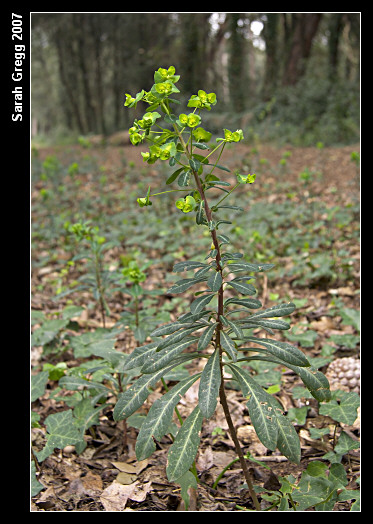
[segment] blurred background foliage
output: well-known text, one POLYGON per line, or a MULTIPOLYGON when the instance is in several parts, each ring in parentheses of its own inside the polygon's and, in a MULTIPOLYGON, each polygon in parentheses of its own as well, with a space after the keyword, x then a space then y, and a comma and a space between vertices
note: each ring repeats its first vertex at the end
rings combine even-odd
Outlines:
POLYGON ((221 122, 244 129, 245 137, 304 146, 313 145, 321 139, 325 145, 347 144, 359 141, 360 89, 360 13, 80 13, 32 13, 31 19, 32 62, 31 69, 32 139, 40 144, 66 142, 82 135, 100 134, 104 136, 127 129, 135 117, 141 117, 145 109, 140 102, 135 113, 123 110, 125 93, 135 94, 146 86, 152 87, 154 70, 173 65, 181 76, 180 84, 186 100, 199 89, 217 93, 219 105, 205 117, 207 129, 221 134, 221 122))

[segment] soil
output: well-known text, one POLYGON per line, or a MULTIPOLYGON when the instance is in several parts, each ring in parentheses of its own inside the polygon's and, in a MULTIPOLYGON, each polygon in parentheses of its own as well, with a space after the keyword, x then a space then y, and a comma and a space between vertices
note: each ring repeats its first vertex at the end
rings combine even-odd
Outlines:
MULTIPOLYGON (((108 406, 101 417, 99 425, 86 434, 87 447, 79 456, 72 445, 56 451, 42 463, 38 479, 45 488, 31 500, 31 511, 185 511, 178 485, 167 482, 166 471, 167 451, 172 441, 167 436, 157 443, 157 451, 143 462, 137 462, 135 454, 137 429, 113 421, 112 408, 108 406)), ((252 457, 261 463, 250 461, 250 470, 255 484, 271 489, 279 489, 279 476, 293 475, 297 481, 311 461, 319 460, 328 451, 332 450, 335 421, 317 414, 318 403, 313 399, 294 399, 287 391, 297 383, 293 373, 285 374, 280 399, 287 411, 293 407, 309 406, 306 423, 302 425, 295 424, 301 441, 302 456, 300 464, 293 464, 284 458, 278 450, 271 452, 264 447, 253 432, 245 401, 236 389, 228 389, 228 401, 244 452, 250 451, 252 457), (327 428, 331 431, 323 440, 310 438, 309 428, 327 428)), ((316 191, 329 204, 344 202, 346 206, 353 198, 359 199, 359 188, 356 182, 356 169, 350 158, 351 151, 360 151, 359 143, 350 146, 323 148, 277 147, 270 144, 256 145, 257 153, 252 153, 252 147, 245 144, 237 144, 234 149, 227 148, 224 161, 232 170, 246 164, 255 168, 263 158, 275 169, 287 151, 286 180, 297 184, 299 173, 307 167, 310 171, 322 169, 322 179, 314 179, 313 184, 323 184, 316 191)), ((217 476, 236 456, 221 406, 210 420, 204 420, 196 466, 200 481, 197 492, 190 491, 190 511, 242 511, 253 508, 248 491, 243 485, 243 475, 238 461, 228 469, 215 489, 211 488, 217 476)), ((318 347, 310 349, 310 356, 317 356, 320 348, 330 333, 342 333, 346 329, 336 320, 331 324, 327 322, 328 301, 337 294, 347 307, 359 308, 359 246, 356 246, 356 275, 349 286, 337 286, 333 290, 309 289, 309 305, 302 313, 321 337, 318 347)), ((105 168, 111 184, 120 186, 120 178, 117 174, 123 156, 137 168, 147 168, 137 148, 123 144, 116 146, 94 147, 88 151, 105 168)), ((56 385, 50 381, 45 395, 33 403, 33 410, 38 412, 42 421, 50 414, 66 409, 65 403, 51 399, 51 394, 56 385)), ((78 162, 88 152, 79 146, 58 146, 51 148, 38 148, 38 158, 42 161, 50 154, 63 158, 67 153, 78 162)), ((347 472, 349 489, 357 489, 360 459, 359 450, 352 450, 341 460, 347 472)), ((32 304, 36 309, 53 308, 50 297, 36 290, 41 274, 33 269, 32 278, 33 293, 32 304)), ((184 416, 191 412, 196 402, 198 387, 197 381, 180 402, 180 412, 184 416)), ((33 447, 39 450, 43 445, 43 428, 32 430, 33 447)), ((297 289, 292 289, 286 281, 271 286, 271 291, 284 290, 297 296, 297 289)), ((341 426, 355 439, 359 439, 360 427, 358 419, 353 426, 341 426)), ((144 406, 144 411, 163 393, 161 384, 151 394, 144 406)), ((117 348, 129 352, 134 341, 128 338, 120 340, 117 348)), ((349 511, 352 501, 336 503, 333 511, 349 511)), ((42 365, 44 357, 39 353, 34 358, 33 365, 42 365)), ((346 356, 346 350, 338 350, 333 357, 346 356)), ((266 181, 276 180, 273 168, 266 181)), ((73 363, 73 354, 66 356, 69 366, 73 363)), ((359 349, 348 352, 358 357, 359 349)), ((263 510, 269 503, 262 501, 263 510)), ((262 289, 263 296, 269 291, 262 289)), ((91 317, 92 327, 96 320, 91 317)))

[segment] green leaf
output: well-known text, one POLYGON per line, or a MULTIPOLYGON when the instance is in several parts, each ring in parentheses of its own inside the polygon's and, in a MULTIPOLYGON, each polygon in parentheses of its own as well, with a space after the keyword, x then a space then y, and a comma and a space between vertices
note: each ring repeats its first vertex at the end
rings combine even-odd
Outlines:
POLYGON ((199 338, 197 350, 202 350, 206 348, 210 342, 218 324, 214 323, 210 325, 201 333, 201 334, 199 338))
POLYGON ((268 318, 275 317, 286 316, 292 313, 295 309, 295 304, 291 303, 287 303, 281 304, 266 309, 262 311, 253 313, 248 320, 250 321, 254 319, 263 318, 268 318))
POLYGON ((44 485, 39 482, 36 477, 36 468, 35 463, 32 459, 31 464, 31 497, 33 497, 37 495, 42 489, 45 489, 44 485))
POLYGON ((218 164, 213 164, 209 163, 208 165, 213 166, 219 169, 223 170, 227 172, 230 172, 230 169, 224 166, 222 166, 218 164))
POLYGON ((194 285, 205 280, 204 276, 202 278, 195 279, 197 278, 192 278, 182 279, 178 281, 170 287, 167 291, 167 293, 177 294, 185 291, 194 285))
POLYGON ((234 342, 225 331, 220 331, 220 341, 221 345, 226 351, 232 359, 234 361, 238 360, 237 359, 237 350, 235 346, 234 342))
POLYGON ((276 357, 280 358, 284 362, 297 366, 310 366, 309 362, 303 353, 297 348, 285 342, 283 342, 265 338, 251 337, 245 337, 244 341, 249 341, 254 342, 265 347, 268 352, 276 357))
POLYGON ((158 344, 158 342, 154 342, 152 343, 138 347, 132 352, 126 361, 123 367, 123 371, 127 371, 127 370, 142 366, 147 360, 151 354, 155 352, 158 344))
POLYGON ((173 344, 177 343, 190 334, 203 326, 204 325, 196 323, 192 326, 194 327, 187 328, 186 329, 185 324, 182 329, 177 332, 170 335, 166 338, 158 342, 157 350, 156 351, 158 352, 164 348, 173 344))
POLYGON ((273 450, 276 448, 278 435, 278 426, 277 419, 273 412, 272 397, 267 393, 256 382, 247 371, 232 364, 229 365, 239 383, 244 395, 248 400, 247 405, 251 421, 260 440, 268 449, 273 450))
POLYGON ((299 375, 303 382, 314 398, 320 402, 329 401, 331 397, 330 387, 327 379, 324 374, 320 372, 316 369, 312 367, 300 367, 292 365, 287 363, 286 365, 296 373, 299 375))
POLYGON ((190 308, 192 313, 195 314, 199 312, 211 301, 214 296, 214 293, 210 293, 199 297, 192 302, 190 308))
POLYGON ((232 280, 232 281, 227 282, 228 284, 229 285, 241 293, 245 295, 255 295, 257 291, 253 285, 249 283, 244 283, 241 281, 232 280))
POLYGON ((208 278, 207 283, 207 284, 212 291, 218 291, 220 288, 223 282, 221 274, 219 271, 216 271, 208 278))
POLYGON ((354 392, 345 392, 338 390, 332 394, 332 399, 326 404, 320 404, 319 411, 320 415, 330 416, 334 420, 351 426, 355 421, 357 417, 357 409, 360 404, 360 398, 358 394, 354 392))
POLYGON ((169 371, 176 365, 174 362, 152 374, 143 375, 138 379, 125 391, 119 395, 118 400, 114 408, 113 417, 116 421, 126 418, 133 414, 138 408, 140 408, 150 394, 150 389, 169 371))
POLYGON ((189 186, 191 175, 191 171, 186 171, 179 176, 178 181, 178 185, 181 187, 189 186))
POLYGON ((178 479, 177 478, 177 483, 180 484, 181 488, 181 496, 184 502, 185 506, 185 510, 188 511, 189 503, 189 496, 188 489, 191 488, 197 489, 198 487, 197 479, 191 471, 187 471, 184 475, 178 479))
POLYGON ((106 392, 112 391, 109 388, 99 382, 91 380, 87 380, 76 376, 63 376, 59 381, 59 385, 69 390, 77 390, 81 387, 84 387, 96 389, 106 392))
POLYGON ((179 175, 179 174, 186 168, 182 167, 173 172, 166 181, 166 184, 169 185, 174 181, 176 180, 176 179, 179 175))
POLYGON ((189 160, 189 164, 193 171, 198 172, 199 168, 200 168, 201 164, 198 159, 192 158, 189 160))
POLYGON ((150 334, 151 337, 157 337, 165 335, 169 335, 183 328, 193 327, 194 323, 182 323, 178 321, 177 321, 166 324, 165 324, 157 328, 153 331, 150 334))
POLYGON ((98 425, 100 423, 99 418, 100 412, 108 405, 101 405, 95 408, 92 404, 92 398, 84 398, 79 402, 77 403, 73 410, 74 420, 75 425, 80 431, 82 441, 85 432, 88 428, 94 425, 98 425))
POLYGON ((192 464, 197 453, 200 440, 199 433, 202 425, 203 417, 198 406, 196 406, 192 412, 187 418, 179 430, 174 442, 171 446, 168 455, 168 462, 166 470, 168 480, 171 482, 178 480, 188 471, 192 464))
POLYGON ((219 357, 219 348, 216 348, 214 352, 210 357, 202 372, 199 388, 199 399, 198 403, 202 414, 205 418, 210 418, 215 411, 217 403, 217 398, 221 381, 221 375, 219 357))
POLYGON ((153 373, 165 367, 166 366, 187 347, 196 342, 196 338, 189 338, 186 340, 172 344, 166 347, 160 351, 152 354, 149 358, 145 363, 141 369, 141 372, 146 374, 153 373))
POLYGON ((180 262, 175 264, 173 268, 174 273, 175 272, 181 272, 185 270, 187 271, 202 267, 209 267, 207 263, 195 261, 183 261, 185 262, 180 262))
POLYGON ((153 439, 160 440, 166 434, 172 420, 174 409, 179 402, 182 396, 200 376, 200 372, 181 381, 161 397, 156 400, 151 407, 146 418, 142 424, 137 439, 135 448, 137 460, 143 460, 148 457, 154 452, 156 447, 153 439))
POLYGON ((290 329, 290 325, 286 322, 281 320, 267 319, 262 319, 252 320, 252 316, 247 320, 238 321, 241 325, 242 329, 260 327, 272 329, 285 330, 290 329))
POLYGON ((274 264, 260 264, 262 265, 243 262, 239 262, 241 263, 235 263, 229 264, 226 266, 230 271, 235 272, 247 271, 254 272, 259 272, 266 271, 274 267, 274 264))
POLYGON ((41 462, 51 454, 54 450, 54 448, 62 449, 66 446, 76 444, 81 438, 80 430, 75 426, 72 411, 71 409, 50 415, 45 419, 45 423, 47 431, 47 442, 44 448, 39 452, 35 452, 36 455, 39 462, 41 462))
POLYGON ((222 315, 220 315, 220 318, 223 323, 226 327, 230 327, 233 331, 238 339, 240 339, 244 338, 244 335, 239 325, 229 320, 225 317, 222 315))
POLYGON ((31 376, 31 402, 35 401, 37 399, 43 395, 44 395, 45 391, 45 387, 48 381, 49 377, 49 371, 47 370, 48 371, 43 371, 31 376))
POLYGON ((228 304, 234 304, 241 305, 250 309, 256 309, 261 307, 262 306, 261 302, 257 299, 251 298, 253 299, 251 299, 250 299, 228 298, 224 303, 225 308, 228 304))

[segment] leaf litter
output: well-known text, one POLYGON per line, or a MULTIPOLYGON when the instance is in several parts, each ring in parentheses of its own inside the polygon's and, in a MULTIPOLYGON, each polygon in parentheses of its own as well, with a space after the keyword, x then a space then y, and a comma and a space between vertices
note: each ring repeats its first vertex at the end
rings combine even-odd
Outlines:
MULTIPOLYGON (((172 442, 168 435, 162 438, 152 456, 138 464, 134 451, 138 429, 127 425, 125 439, 122 425, 113 423, 108 407, 100 417, 100 425, 84 436, 88 447, 78 455, 72 446, 57 450, 43 462, 38 479, 45 488, 32 498, 31 511, 183 511, 178 484, 169 483, 166 476, 166 453, 172 442)), ((306 351, 309 358, 319 357, 321 349, 332 358, 351 356, 359 358, 359 346, 344 346, 343 338, 330 342, 330 335, 356 335, 357 331, 345 320, 348 313, 339 315, 335 307, 359 310, 359 250, 356 232, 359 226, 355 219, 351 222, 341 215, 340 222, 336 221, 337 228, 344 231, 337 242, 338 249, 351 254, 348 276, 344 278, 343 270, 324 282, 315 270, 315 284, 311 286, 298 285, 284 272, 282 278, 264 280, 265 285, 259 289, 268 308, 271 304, 271 294, 286 295, 300 304, 292 324, 304 325, 316 332, 316 340, 306 351)), ((280 148, 268 145, 258 146, 258 155, 253 158, 250 146, 241 145, 226 161, 232 170, 265 157, 273 170, 262 174, 263 185, 253 201, 284 202, 284 190, 279 188, 276 167, 284 151, 291 151, 288 161, 286 175, 287 190, 296 207, 301 200, 311 204, 316 198, 322 200, 327 209, 347 210, 359 197, 359 189, 353 179, 353 167, 349 159, 350 152, 360 149, 357 145, 325 149, 321 177, 314 176, 309 187, 300 189, 299 174, 307 165, 311 171, 320 167, 317 148, 280 148)), ((292 475, 298 480, 309 464, 333 449, 334 420, 327 415, 320 415, 316 401, 303 394, 287 394, 302 383, 289 371, 282 375, 283 387, 281 402, 286 410, 308 407, 305 425, 296 426, 301 439, 302 458, 299 466, 284 460, 279 451, 270 452, 257 440, 243 399, 232 389, 228 389, 228 399, 241 444, 245 452, 249 450, 254 458, 266 466, 252 462, 250 466, 256 484, 263 486, 273 477, 292 475), (316 430, 324 431, 323 438, 314 438, 316 430)), ((197 511, 237 511, 236 506, 246 507, 248 499, 239 462, 228 469, 215 490, 210 487, 220 472, 236 458, 223 413, 219 404, 214 416, 204 421, 201 431, 201 446, 195 463, 201 481, 196 497, 197 511)), ((123 176, 144 168, 138 153, 131 147, 108 146, 104 149, 94 149, 95 161, 105 166, 108 194, 123 191, 123 176), (118 170, 124 154, 127 165, 118 170)), ((32 274, 32 309, 52 313, 58 308, 53 300, 53 279, 58 278, 58 266, 49 255, 49 243, 41 241, 33 255, 34 263, 45 257, 46 265, 35 264, 32 274)), ((43 422, 48 416, 65 410, 64 402, 54 400, 50 393, 57 383, 49 381, 47 392, 33 403, 33 409, 41 415, 41 429, 32 429, 33 446, 40 452, 47 442, 43 422)), ((356 490, 360 459, 359 451, 354 449, 343 460, 350 488, 356 490)), ((73 147, 69 152, 64 148, 39 149, 40 162, 52 153, 62 159, 74 154, 73 161, 87 154, 81 147, 73 147)), ((192 412, 198 392, 198 380, 179 404, 183 417, 192 412)), ((93 310, 85 310, 78 323, 81 329, 100 326, 100 319, 93 310)), ((100 198, 93 176, 88 172, 79 177, 92 198, 100 198)), ((151 270, 148 287, 156 286, 166 278, 161 270, 151 270)), ((343 424, 343 430, 355 440, 360 437, 360 426, 355 424, 343 424)), ((293 256, 275 254, 276 264, 291 268, 293 256)), ((128 354, 136 345, 129 332, 120 344, 128 354)), ((40 366, 50 358, 34 348, 33 365, 40 366)), ((350 511, 352 501, 342 501, 335 504, 334 511, 350 511)), ((110 305, 114 321, 123 305, 114 302, 110 305)), ((69 367, 78 364, 67 352, 65 359, 69 367)), ((106 256, 115 263, 118 254, 114 249, 106 256)), ((36 200, 40 184, 36 183, 31 197, 36 200)), ((152 393, 157 398, 163 391, 159 385, 152 393)), ((158 257, 157 249, 149 249, 149 256, 158 257)), ((328 412, 333 414, 339 410, 337 402, 328 412)), ((63 260, 65 253, 57 246, 57 253, 63 260)), ((262 373, 265 386, 271 386, 271 379, 265 385, 266 371, 262 373)), ((171 319, 181 313, 170 311, 171 319)), ((149 176, 159 176, 155 168, 149 176)), ((145 403, 144 408, 149 409, 150 404, 145 403)), ((321 369, 327 369, 327 361, 321 369)), ((114 209, 108 209, 109 216, 114 209)))

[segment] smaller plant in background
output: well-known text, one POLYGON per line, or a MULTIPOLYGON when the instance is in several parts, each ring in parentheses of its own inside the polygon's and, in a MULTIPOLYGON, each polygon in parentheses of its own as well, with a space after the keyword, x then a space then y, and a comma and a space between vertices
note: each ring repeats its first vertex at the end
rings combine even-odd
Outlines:
POLYGON ((122 277, 118 283, 127 285, 124 287, 120 287, 120 291, 131 296, 131 300, 126 306, 126 310, 121 315, 121 319, 117 325, 125 325, 129 327, 133 333, 137 344, 142 344, 161 319, 167 320, 168 315, 160 313, 153 304, 152 297, 163 294, 163 290, 151 290, 147 289, 141 285, 147 279, 146 271, 151 264, 150 262, 139 266, 136 260, 129 260, 121 271, 122 277))
POLYGON ((103 259, 105 251, 114 246, 117 242, 108 242, 105 237, 99 234, 99 227, 91 225, 90 221, 73 223, 66 223, 65 228, 70 235, 75 239, 79 253, 72 258, 72 262, 82 259, 88 259, 87 272, 77 280, 80 284, 57 295, 56 300, 69 294, 86 289, 90 290, 99 307, 103 327, 105 327, 106 319, 106 315, 110 315, 110 311, 106 299, 106 294, 113 283, 115 278, 113 274, 104 268, 104 261, 103 259), (87 249, 82 249, 83 245, 87 249))

